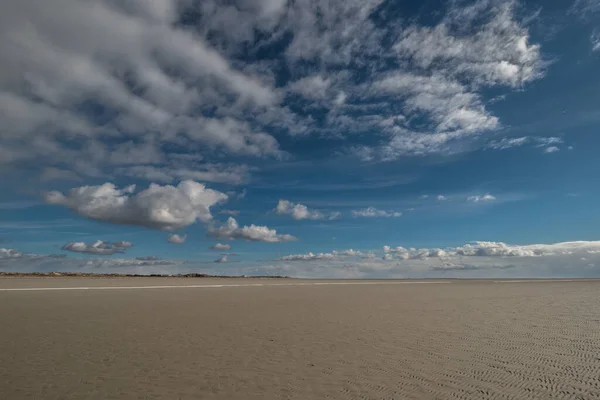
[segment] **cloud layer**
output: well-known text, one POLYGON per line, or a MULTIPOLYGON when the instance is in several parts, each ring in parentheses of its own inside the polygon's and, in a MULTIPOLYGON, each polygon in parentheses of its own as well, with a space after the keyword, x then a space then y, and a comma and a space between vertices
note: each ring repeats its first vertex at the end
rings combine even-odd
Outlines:
MULTIPOLYGON (((579 241, 550 244, 510 245, 499 242, 481 242, 445 249, 406 249, 402 247, 384 247, 386 259, 372 257, 370 252, 351 250, 326 253, 311 253, 286 256, 272 262, 239 262, 226 270, 229 275, 282 275, 315 278, 434 278, 438 277, 503 278, 521 278, 600 277, 600 242, 579 241)), ((154 257, 142 257, 133 259, 117 258, 70 259, 63 256, 28 254, 12 249, 0 249, 0 271, 19 272, 39 271, 43 272, 56 271, 103 272, 148 274, 159 273, 199 273, 222 274, 223 270, 206 266, 214 263, 173 260, 161 260, 154 257)))
POLYGON ((4 61, 0 81, 0 164, 36 166, 43 180, 114 176, 144 179, 167 184, 182 179, 239 184, 247 179, 248 169, 245 165, 219 162, 215 154, 257 157, 283 157, 278 137, 306 135, 337 137, 368 133, 375 136, 375 143, 356 143, 348 148, 365 158, 393 159, 403 155, 457 152, 481 133, 496 130, 502 123, 486 106, 484 92, 516 90, 543 76, 545 65, 539 45, 531 42, 528 27, 517 17, 515 0, 442 3, 439 17, 420 25, 414 15, 388 14, 383 0, 332 0, 325 5, 304 1, 243 2, 235 6, 216 1, 163 0, 159 3, 134 0, 127 2, 59 0, 60 6, 29 0, 6 0, 1 18, 0 57, 4 61))

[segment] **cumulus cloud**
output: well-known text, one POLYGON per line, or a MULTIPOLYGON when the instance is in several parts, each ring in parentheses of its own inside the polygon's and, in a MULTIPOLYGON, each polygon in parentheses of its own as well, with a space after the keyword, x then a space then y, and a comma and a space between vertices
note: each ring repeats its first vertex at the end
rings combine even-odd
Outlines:
POLYGON ((237 239, 250 241, 267 242, 273 243, 278 242, 285 242, 297 240, 297 238, 288 234, 278 234, 275 229, 271 229, 266 226, 259 226, 252 224, 249 226, 240 227, 236 220, 234 218, 230 217, 227 222, 219 227, 214 227, 210 228, 208 235, 215 238, 224 240, 231 239, 237 239))
POLYGON ((340 212, 335 212, 326 214, 320 211, 310 209, 306 206, 302 204, 296 203, 286 200, 279 200, 279 201, 274 211, 280 215, 290 215, 293 219, 298 220, 308 219, 311 220, 331 219, 335 219, 340 216, 340 212))
POLYGON ((561 149, 559 147, 555 146, 549 146, 551 147, 547 147, 544 151, 544 153, 552 153, 557 152, 561 149))
POLYGON ((447 197, 443 195, 439 195, 436 197, 438 201, 443 201, 447 200, 447 197))
POLYGON ((218 243, 209 247, 211 248, 209 249, 223 251, 228 251, 231 249, 231 245, 229 244, 224 244, 218 243))
POLYGON ((126 249, 132 246, 131 242, 122 241, 113 243, 98 240, 93 243, 89 244, 82 242, 71 242, 67 243, 60 248, 63 250, 73 252, 100 255, 112 255, 118 253, 124 253, 126 249))
POLYGON ((402 216, 402 212, 392 211, 380 210, 374 207, 368 207, 364 209, 352 210, 352 215, 355 217, 366 217, 370 218, 377 217, 398 217, 402 216))
POLYGON ((467 199, 468 202, 477 203, 481 203, 490 202, 496 200, 496 197, 492 195, 488 194, 483 194, 485 195, 476 195, 468 196, 467 199))
POLYGON ((168 237, 168 242, 174 244, 181 244, 185 242, 187 238, 187 234, 179 235, 181 234, 170 234, 168 237))
POLYGON ((89 219, 118 224, 134 225, 163 230, 175 230, 192 224, 197 221, 208 222, 212 220, 210 207, 228 199, 226 194, 207 188, 203 184, 188 180, 180 182, 177 186, 152 184, 145 190, 135 193, 135 185, 128 186, 122 189, 117 188, 113 183, 107 183, 97 186, 83 186, 69 190, 66 194, 56 191, 50 191, 45 194, 45 201, 49 204, 62 205, 89 219))

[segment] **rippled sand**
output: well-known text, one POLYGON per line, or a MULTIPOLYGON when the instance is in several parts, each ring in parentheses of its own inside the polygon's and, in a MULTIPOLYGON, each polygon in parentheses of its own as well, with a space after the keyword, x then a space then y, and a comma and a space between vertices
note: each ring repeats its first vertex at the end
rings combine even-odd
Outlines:
MULTIPOLYGON (((491 281, 451 281, 446 284, 259 286, 130 290, 0 291, 0 399, 464 399, 600 399, 600 281, 495 283, 491 281)), ((26 287, 184 285, 259 283, 255 280, 159 279, 6 279, 0 279, 0 288, 26 287)))

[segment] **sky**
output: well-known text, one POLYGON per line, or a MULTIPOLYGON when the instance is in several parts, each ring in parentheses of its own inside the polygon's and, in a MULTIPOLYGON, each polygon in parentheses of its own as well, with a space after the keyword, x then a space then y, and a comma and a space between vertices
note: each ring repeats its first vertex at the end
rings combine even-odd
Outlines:
POLYGON ((600 277, 600 189, 597 178, 600 116, 600 0, 553 1, 245 0, 49 0, 5 0, 0 15, 0 229, 0 272, 65 271, 128 273, 196 273, 348 278, 508 277, 600 277))

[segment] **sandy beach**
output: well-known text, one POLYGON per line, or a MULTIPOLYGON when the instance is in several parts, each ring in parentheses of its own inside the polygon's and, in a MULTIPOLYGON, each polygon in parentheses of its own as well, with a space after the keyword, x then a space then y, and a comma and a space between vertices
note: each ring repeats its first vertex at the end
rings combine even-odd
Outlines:
POLYGON ((286 279, 70 278, 0 278, 0 399, 472 399, 600 399, 600 280, 524 281, 307 281, 286 279))

